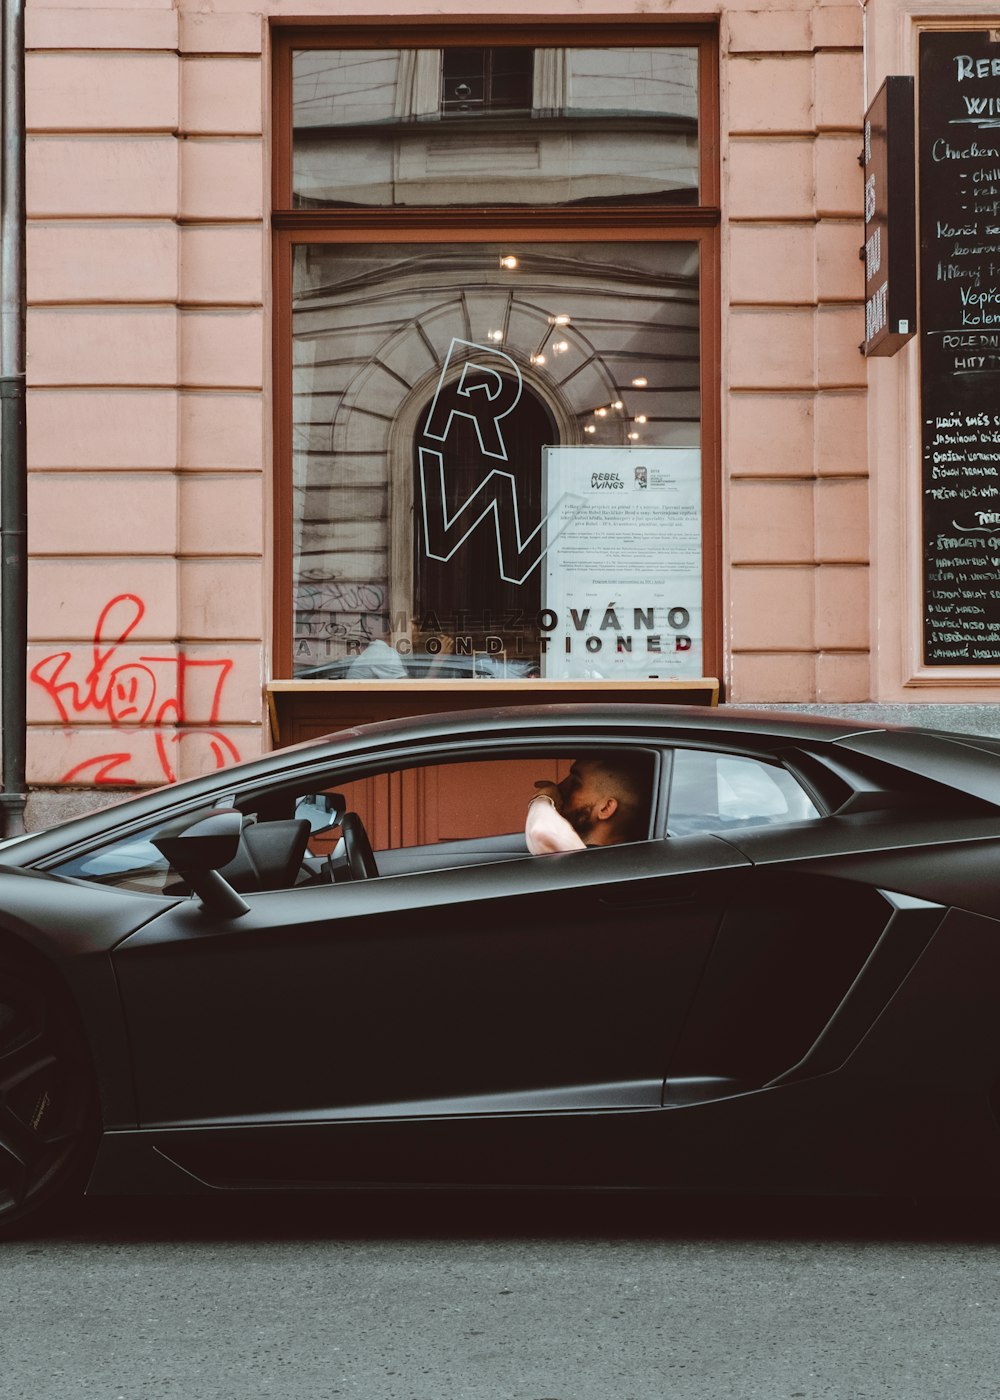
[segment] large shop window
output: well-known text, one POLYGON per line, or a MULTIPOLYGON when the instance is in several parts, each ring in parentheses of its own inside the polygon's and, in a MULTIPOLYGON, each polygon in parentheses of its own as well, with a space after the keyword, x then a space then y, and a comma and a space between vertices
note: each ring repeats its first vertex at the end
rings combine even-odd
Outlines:
POLYGON ((709 33, 621 35, 620 27, 565 46, 469 42, 469 32, 437 32, 411 47, 382 47, 357 30, 352 44, 331 44, 329 33, 286 31, 277 47, 276 109, 287 127, 276 175, 278 379, 287 406, 278 425, 278 641, 286 675, 319 679, 522 677, 577 680, 700 677, 717 664, 716 381, 718 311, 714 153, 714 52, 709 33))

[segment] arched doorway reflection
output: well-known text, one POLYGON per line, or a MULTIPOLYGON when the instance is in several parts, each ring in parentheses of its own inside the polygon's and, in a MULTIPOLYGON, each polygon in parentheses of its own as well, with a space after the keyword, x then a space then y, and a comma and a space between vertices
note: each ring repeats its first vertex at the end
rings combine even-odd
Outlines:
MULTIPOLYGON (((542 448, 560 443, 555 417, 540 395, 524 382, 515 408, 504 420, 503 434, 508 456, 505 462, 484 456, 473 419, 455 416, 440 450, 441 472, 421 468, 419 429, 413 440, 412 460, 414 512, 412 613, 414 642, 423 650, 440 638, 443 654, 470 657, 469 673, 523 675, 538 674, 539 658, 537 617, 541 604, 541 568, 536 565, 538 548, 518 549, 536 530, 543 516, 542 448), (424 530, 424 513, 437 522, 454 521, 493 470, 500 468, 514 480, 494 480, 468 512, 470 526, 492 493, 497 504, 448 559, 432 556, 424 530), (513 581, 525 569, 523 581, 513 581)), ((432 401, 428 398, 416 422, 423 424, 432 401)))

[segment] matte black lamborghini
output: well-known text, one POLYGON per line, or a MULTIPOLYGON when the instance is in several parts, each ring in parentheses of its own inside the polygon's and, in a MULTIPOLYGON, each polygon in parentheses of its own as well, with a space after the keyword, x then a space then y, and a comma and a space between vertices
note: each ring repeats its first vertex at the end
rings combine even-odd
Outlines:
POLYGON ((69 1193, 168 1193, 429 1185, 641 1187, 683 1192, 993 1193, 1000 1179, 1000 740, 838 722, 642 705, 485 710, 367 726, 152 793, 0 847, 0 1229, 18 1229, 69 1193), (521 827, 533 783, 593 751, 631 751, 647 778, 649 831, 643 841, 541 858, 528 856, 521 827))

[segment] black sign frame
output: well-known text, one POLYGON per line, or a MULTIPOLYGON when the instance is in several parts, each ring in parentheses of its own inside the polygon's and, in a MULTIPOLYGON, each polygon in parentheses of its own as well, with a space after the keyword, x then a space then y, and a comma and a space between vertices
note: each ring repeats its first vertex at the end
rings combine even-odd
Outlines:
POLYGON ((865 263, 865 339, 861 348, 866 357, 894 355, 917 331, 914 79, 910 76, 887 76, 865 115, 863 148, 865 239, 862 255, 865 263))

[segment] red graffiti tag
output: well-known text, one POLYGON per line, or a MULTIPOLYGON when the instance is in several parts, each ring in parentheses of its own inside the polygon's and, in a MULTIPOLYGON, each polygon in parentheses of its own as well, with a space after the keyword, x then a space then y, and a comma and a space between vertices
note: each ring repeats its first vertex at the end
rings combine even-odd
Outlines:
MULTIPOLYGON (((64 650, 45 657, 32 668, 29 678, 47 692, 66 726, 76 717, 96 714, 104 716, 115 729, 152 734, 157 759, 167 782, 176 781, 175 765, 170 756, 182 744, 202 752, 209 761, 203 766, 221 768, 240 757, 235 745, 223 734, 212 728, 177 728, 187 725, 188 700, 193 686, 200 679, 208 685, 208 726, 218 724, 223 687, 234 665, 231 659, 192 659, 182 651, 169 655, 142 655, 135 661, 119 661, 118 648, 126 642, 143 617, 146 607, 136 595, 120 594, 102 609, 95 631, 91 666, 82 679, 73 678, 73 653, 64 650)), ((71 768, 60 780, 63 784, 87 779, 98 785, 135 785, 136 779, 121 771, 134 757, 130 748, 95 756, 71 768)))

